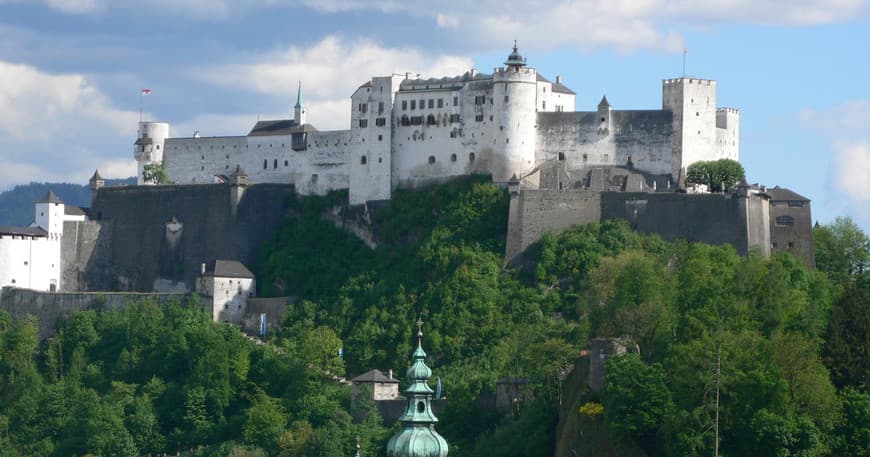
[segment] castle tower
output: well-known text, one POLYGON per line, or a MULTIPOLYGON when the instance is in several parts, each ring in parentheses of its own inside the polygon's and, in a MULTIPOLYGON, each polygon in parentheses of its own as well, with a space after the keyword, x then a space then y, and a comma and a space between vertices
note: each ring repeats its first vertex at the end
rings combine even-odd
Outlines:
POLYGON ((299 81, 298 89, 297 94, 297 99, 296 103, 294 107, 294 118, 297 125, 303 125, 307 122, 306 117, 306 110, 301 90, 301 81, 299 81))
POLYGON ((599 126, 599 131, 605 134, 609 134, 612 130, 612 108, 607 99, 605 94, 598 106, 599 126))
POLYGON ((407 410, 399 419, 403 424, 403 429, 391 437, 387 445, 387 457, 448 457, 448 445, 445 439, 435 431, 434 425, 438 420, 432 412, 431 405, 431 397, 434 392, 428 385, 428 380, 432 373, 430 368, 424 362, 426 355, 422 348, 422 321, 418 319, 418 346, 413 354, 414 362, 407 372, 407 376, 411 384, 405 392, 408 400, 407 410))
POLYGON ((231 204, 231 213, 234 218, 236 216, 238 207, 245 191, 249 184, 249 177, 241 166, 242 165, 237 165, 237 166, 233 173, 229 178, 231 204))
POLYGON ((686 168, 694 162, 721 159, 717 142, 716 115, 716 81, 687 77, 663 80, 663 109, 673 112, 673 134, 672 177, 680 186, 684 185, 686 168))
POLYGON ((63 229, 63 223, 65 211, 65 207, 64 203, 53 191, 49 190, 35 205, 35 211, 34 224, 48 232, 50 238, 58 238, 62 235, 63 229))
POLYGON ((349 155, 349 204, 358 205, 371 201, 391 199, 392 185, 392 149, 394 129, 393 114, 393 105, 396 93, 402 80, 402 76, 375 77, 357 89, 352 96, 351 124, 350 129, 353 148, 349 155))
POLYGON ((98 192, 105 184, 105 182, 96 169, 93 175, 89 181, 89 188, 91 192, 91 204, 92 208, 98 192))
POLYGON ((150 185, 154 182, 147 182, 144 178, 144 173, 146 165, 163 163, 163 148, 165 139, 169 137, 169 124, 162 122, 139 121, 137 139, 134 145, 134 156, 137 163, 137 185, 150 185))
POLYGON ((505 67, 494 69, 493 77, 494 85, 493 92, 494 118, 494 142, 492 166, 492 180, 497 183, 506 183, 515 174, 521 178, 535 167, 536 115, 537 74, 535 69, 526 66, 526 59, 519 53, 515 42, 513 50, 505 62, 505 67))

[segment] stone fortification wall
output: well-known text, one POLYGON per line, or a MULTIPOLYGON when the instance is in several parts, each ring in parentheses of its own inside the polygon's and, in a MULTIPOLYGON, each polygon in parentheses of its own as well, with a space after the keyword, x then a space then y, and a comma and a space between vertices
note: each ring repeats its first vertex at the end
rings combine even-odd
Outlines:
POLYGON ((667 240, 682 239, 713 244, 731 244, 740 254, 747 254, 749 246, 749 237, 746 223, 744 199, 727 198, 721 194, 643 193, 622 193, 604 192, 601 198, 601 220, 624 219, 635 229, 643 233, 658 234, 667 240))
POLYGON ((61 243, 62 275, 62 291, 97 290, 111 290, 112 280, 112 221, 72 221, 64 223, 64 236, 61 243))
POLYGON ((511 194, 506 253, 506 262, 513 262, 528 247, 537 242, 544 233, 549 232, 558 234, 576 225, 615 219, 625 219, 634 229, 643 233, 656 234, 667 240, 682 239, 713 244, 731 244, 740 254, 747 254, 751 246, 759 246, 764 254, 769 254, 769 227, 765 219, 767 202, 762 196, 735 197, 718 194, 691 194, 662 192, 658 193, 537 190, 523 190, 511 194))
POLYGON ((145 294, 122 292, 109 292, 89 293, 85 292, 67 293, 55 293, 25 289, 5 287, 0 298, 0 307, 15 318, 22 319, 32 316, 38 318, 38 324, 40 339, 50 337, 56 332, 55 325, 58 319, 75 311, 96 308, 106 309, 122 307, 132 301, 146 299, 153 299, 160 303, 164 303, 170 300, 181 299, 187 294, 175 293, 160 294, 150 293, 145 294))
MULTIPOLYGON (((101 188, 96 196, 91 213, 95 219, 113 222, 105 236, 111 240, 111 284, 99 287, 111 290, 151 292, 157 279, 183 282, 192 291, 202 262, 212 259, 227 259, 238 260, 247 265, 256 264, 261 244, 274 238, 284 215, 284 199, 293 192, 293 186, 280 184, 261 184, 248 187, 237 206, 234 217, 229 184, 181 185, 101 188)), ((88 279, 100 272, 91 268, 96 262, 82 258, 76 261, 89 267, 83 273, 88 279)))
POLYGON ((538 112, 537 117, 538 126, 536 162, 540 163, 556 160, 565 160, 567 170, 577 170, 597 166, 627 165, 630 157, 633 167, 645 172, 655 174, 670 174, 672 163, 673 133, 673 116, 671 112, 657 110, 637 111, 584 112, 538 112))
POLYGON ((240 323, 244 332, 249 335, 254 336, 259 335, 259 321, 261 312, 266 314, 266 329, 267 335, 273 334, 281 325, 285 317, 288 306, 296 301, 296 297, 256 297, 258 298, 248 298, 245 310, 240 323))
POLYGON ((527 248, 539 240, 545 232, 559 233, 567 230, 572 226, 601 221, 601 192, 543 190, 522 190, 518 194, 511 192, 506 252, 506 258, 509 263, 527 248))

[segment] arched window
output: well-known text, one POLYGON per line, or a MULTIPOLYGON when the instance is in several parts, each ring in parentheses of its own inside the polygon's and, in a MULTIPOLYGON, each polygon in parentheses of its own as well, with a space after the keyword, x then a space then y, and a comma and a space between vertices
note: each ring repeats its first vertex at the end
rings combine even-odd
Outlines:
POLYGON ((469 160, 470 162, 474 162, 476 157, 474 152, 473 154, 473 152, 469 154, 469 160))
POLYGON ((436 160, 434 155, 430 156, 429 155, 428 162, 430 164, 434 164, 436 160))

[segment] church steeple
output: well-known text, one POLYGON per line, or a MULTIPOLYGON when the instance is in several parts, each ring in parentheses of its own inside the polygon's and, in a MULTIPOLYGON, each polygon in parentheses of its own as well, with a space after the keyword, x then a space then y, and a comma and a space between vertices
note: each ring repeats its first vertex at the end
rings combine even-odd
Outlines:
POLYGON ((414 362, 407 372, 407 377, 412 383, 405 391, 408 400, 408 404, 405 412, 399 419, 404 425, 403 429, 390 439, 387 446, 387 457, 448 457, 448 445, 445 439, 435 431, 434 425, 438 420, 432 412, 431 407, 431 398, 434 391, 427 385, 432 373, 430 368, 424 362, 426 354, 422 347, 422 320, 418 320, 418 345, 413 354, 414 362))
POLYGON ((294 117, 297 125, 302 125, 306 123, 306 111, 302 94, 301 85, 301 79, 298 85, 297 99, 294 108, 294 117))

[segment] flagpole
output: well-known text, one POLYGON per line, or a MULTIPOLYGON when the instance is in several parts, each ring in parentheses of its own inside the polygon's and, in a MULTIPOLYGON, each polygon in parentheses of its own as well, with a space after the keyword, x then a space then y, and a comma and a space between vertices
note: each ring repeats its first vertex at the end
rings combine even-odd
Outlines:
POLYGON ((140 115, 139 122, 141 123, 143 119, 143 109, 144 91, 142 90, 140 90, 140 115))
POLYGON ((683 76, 685 79, 686 75, 686 64, 687 48, 684 47, 683 50, 683 76))

